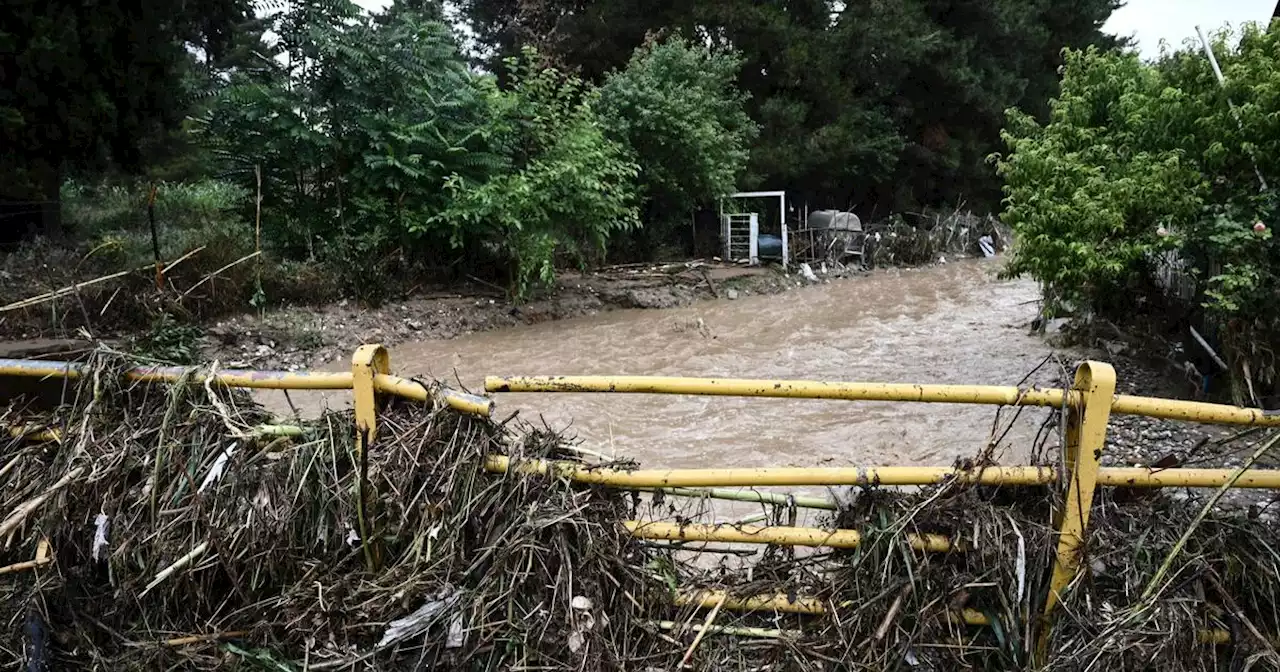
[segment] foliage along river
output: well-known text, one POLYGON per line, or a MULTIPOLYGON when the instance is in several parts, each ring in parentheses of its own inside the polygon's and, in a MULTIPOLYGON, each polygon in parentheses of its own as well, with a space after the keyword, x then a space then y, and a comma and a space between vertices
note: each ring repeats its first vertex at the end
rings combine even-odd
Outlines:
MULTIPOLYGON (((800 379, 867 382, 1017 384, 1053 351, 1042 339, 1028 334, 1028 324, 1036 313, 1037 286, 1029 280, 997 280, 998 260, 968 260, 918 269, 887 270, 774 295, 708 301, 670 310, 627 310, 474 334, 455 339, 403 343, 391 349, 393 371, 399 375, 432 376, 481 389, 484 375, 644 375, 800 379)), ((497 418, 519 409, 522 419, 567 428, 583 440, 583 447, 608 455, 639 459, 644 467, 861 466, 903 464, 945 464, 976 455, 991 438, 995 408, 981 406, 648 395, 572 394, 499 394, 497 418)), ((994 456, 1003 463, 1025 461, 1043 413, 1023 413, 994 456)), ((1049 385, 1058 368, 1051 364, 1028 382, 1049 385)), ((273 410, 288 412, 282 398, 263 397, 273 410)), ((347 395, 326 395, 325 403, 345 404, 347 395)))

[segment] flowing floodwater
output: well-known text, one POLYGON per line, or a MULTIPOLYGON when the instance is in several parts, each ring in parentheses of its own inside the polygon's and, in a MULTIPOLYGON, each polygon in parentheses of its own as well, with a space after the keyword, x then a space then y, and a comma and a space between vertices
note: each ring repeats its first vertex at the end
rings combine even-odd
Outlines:
MULTIPOLYGON (((433 376, 480 389, 484 375, 646 375, 802 379, 869 382, 1017 384, 1052 351, 1040 338, 1028 335, 1027 325, 1036 313, 1037 286, 1030 280, 998 281, 999 260, 968 260, 926 268, 879 271, 864 277, 835 281, 777 295, 702 302, 684 308, 665 310, 626 310, 469 335, 452 340, 405 343, 392 348, 393 369, 400 375, 433 376)), ((985 406, 616 394, 499 394, 497 417, 519 410, 522 418, 575 432, 585 447, 604 454, 636 458, 649 467, 853 466, 895 464, 949 464, 959 457, 972 457, 989 441, 996 409, 985 406)), ((997 458, 1007 463, 1025 459, 1043 413, 1026 412, 1009 433, 997 458)), ((1049 366, 1029 382, 1047 384, 1058 370, 1049 366)))

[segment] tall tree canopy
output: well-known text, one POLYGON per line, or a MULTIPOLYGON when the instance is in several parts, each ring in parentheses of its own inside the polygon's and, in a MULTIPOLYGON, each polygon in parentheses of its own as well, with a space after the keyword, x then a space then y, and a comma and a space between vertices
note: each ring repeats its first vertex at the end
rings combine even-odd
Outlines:
POLYGON ((180 122, 189 106, 181 82, 193 61, 192 50, 216 58, 232 43, 233 27, 251 15, 250 0, 107 0, 91 3, 75 0, 7 0, 0 9, 0 207, 0 240, 36 232, 55 233, 60 229, 57 204, 60 184, 68 169, 111 163, 129 170, 140 166, 144 139, 180 122))
POLYGON ((1118 5, 1118 0, 1083 0, 1066 4, 1052 0, 915 0, 847 2, 820 0, 711 0, 704 2, 605 0, 463 0, 458 3, 498 68, 501 58, 528 44, 596 82, 626 65, 634 49, 654 34, 669 32, 712 45, 732 48, 742 55, 737 84, 750 96, 749 111, 762 130, 749 160, 748 187, 784 188, 817 205, 857 208, 869 212, 965 200, 976 207, 996 205, 999 184, 985 156, 997 149, 1005 108, 1016 107, 1042 118, 1056 86, 1063 47, 1115 46, 1116 40, 1101 33, 1101 25, 1118 5))

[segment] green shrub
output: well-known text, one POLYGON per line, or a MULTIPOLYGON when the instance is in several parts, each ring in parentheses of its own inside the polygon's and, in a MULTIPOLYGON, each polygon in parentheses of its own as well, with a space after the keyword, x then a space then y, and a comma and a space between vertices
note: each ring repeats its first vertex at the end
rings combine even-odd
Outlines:
POLYGON ((136 354, 162 362, 176 364, 194 364, 201 359, 200 340, 203 336, 203 331, 199 326, 182 322, 168 313, 161 313, 152 321, 149 331, 132 340, 132 348, 136 354))
POLYGON ((493 135, 508 151, 513 169, 479 183, 454 175, 445 185, 453 202, 430 225, 441 223, 451 227, 453 246, 464 247, 467 237, 478 237, 511 265, 512 295, 523 299, 531 289, 553 283, 558 256, 581 265, 602 254, 612 234, 638 226, 634 181, 638 172, 625 146, 605 135, 596 107, 599 95, 576 78, 539 65, 537 54, 527 49, 522 58, 509 60, 511 83, 509 91, 493 91, 490 100, 494 110, 493 135))
POLYGON ((448 233, 427 225, 447 204, 445 181, 453 176, 481 181, 502 164, 491 148, 486 79, 470 72, 448 27, 402 10, 376 20, 348 0, 301 0, 273 18, 271 27, 279 36, 279 60, 269 60, 260 71, 235 72, 230 85, 220 92, 200 125, 202 137, 244 188, 256 190, 259 174, 262 181, 264 235, 281 251, 295 257, 375 258, 389 249, 412 248, 417 258, 430 259, 449 249, 448 233), (374 243, 382 248, 370 255, 374 243))
POLYGON ((637 177, 638 190, 645 207, 644 247, 652 249, 670 241, 673 226, 686 226, 690 211, 733 192, 747 165, 750 144, 759 131, 745 111, 746 97, 735 86, 742 60, 737 53, 714 50, 678 38, 637 48, 626 69, 610 74, 600 89, 599 115, 609 135, 627 144, 635 161, 644 168, 637 177))
POLYGON ((1167 55, 1155 64, 1142 63, 1135 53, 1069 52, 1066 57, 1061 92, 1045 125, 1013 111, 1004 135, 1010 153, 995 160, 1006 183, 1004 220, 1013 226, 1018 242, 1009 274, 1029 274, 1043 283, 1047 309, 1053 313, 1072 308, 1128 318, 1159 293, 1161 301, 1183 301, 1180 296, 1164 296, 1159 269, 1164 254, 1173 253, 1187 265, 1195 296, 1184 308, 1199 316, 1224 345, 1239 380, 1277 384, 1274 346, 1280 334, 1280 249, 1270 231, 1280 220, 1275 192, 1260 189, 1258 174, 1273 182, 1280 177, 1280 33, 1248 27, 1235 47, 1224 33, 1214 43, 1228 86, 1220 87, 1207 60, 1196 48, 1167 55))

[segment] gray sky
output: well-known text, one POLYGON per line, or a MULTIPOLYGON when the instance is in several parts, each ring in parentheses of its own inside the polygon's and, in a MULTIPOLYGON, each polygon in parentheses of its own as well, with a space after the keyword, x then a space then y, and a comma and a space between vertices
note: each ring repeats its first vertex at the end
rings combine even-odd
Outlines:
MULTIPOLYGON (((1172 48, 1179 48, 1183 39, 1195 37, 1195 26, 1200 25, 1207 33, 1220 28, 1227 24, 1236 27, 1247 21, 1268 22, 1277 0, 1128 0, 1126 5, 1113 14, 1105 26, 1107 32, 1136 37, 1137 47, 1144 57, 1151 58, 1159 55, 1159 42, 1166 39, 1172 48)), ((371 11, 377 11, 389 4, 391 0, 354 0, 357 4, 371 11)))
POLYGON ((1263 23, 1268 22, 1276 5, 1276 0, 1127 0, 1126 5, 1115 12, 1104 26, 1107 31, 1116 34, 1136 37, 1138 49, 1145 58, 1158 56, 1160 40, 1166 40, 1172 50, 1180 47, 1183 39, 1195 37, 1195 26, 1199 25, 1208 33, 1228 25, 1235 28, 1248 21, 1263 23))

